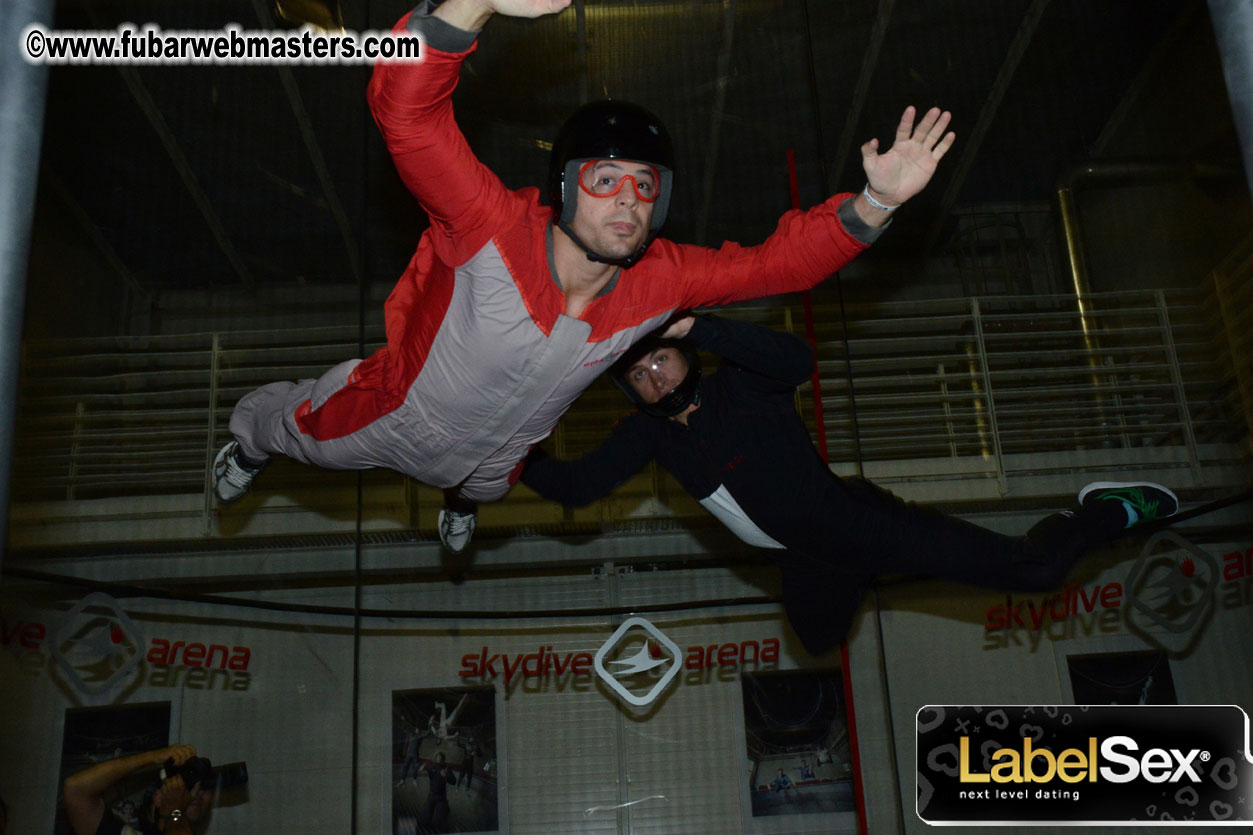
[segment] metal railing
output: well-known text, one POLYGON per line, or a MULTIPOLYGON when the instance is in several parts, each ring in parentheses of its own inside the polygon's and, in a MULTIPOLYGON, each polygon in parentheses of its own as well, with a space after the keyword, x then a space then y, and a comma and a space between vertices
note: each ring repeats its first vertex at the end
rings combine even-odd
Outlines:
MULTIPOLYGON (((1081 311, 1074 296, 1000 296, 816 310, 816 346, 830 460, 839 472, 904 473, 910 479, 974 477, 994 483, 1000 495, 1010 494, 1013 478, 1092 467, 1172 468, 1199 484, 1203 470, 1242 457, 1247 464, 1249 445, 1237 370, 1247 367, 1247 358, 1233 357, 1215 292, 1158 291, 1089 294, 1081 311)), ((202 513, 201 533, 216 533, 206 473, 216 449, 229 438, 227 425, 233 404, 248 391, 273 380, 311 377, 349 357, 367 354, 382 344, 382 332, 369 333, 362 347, 355 327, 273 332, 231 332, 27 343, 17 422, 13 493, 15 505, 42 508, 19 515, 17 526, 43 513, 108 500, 114 514, 141 513, 154 497, 186 496, 184 513, 202 513)), ((602 379, 582 396, 554 433, 557 453, 570 456, 594 449, 626 407, 621 395, 602 379)), ((728 315, 803 334, 798 304, 723 311, 728 315)), ((267 471, 265 490, 308 489, 308 469, 278 467, 267 471)), ((392 472, 371 473, 371 485, 402 491, 406 502, 434 501, 392 472)), ((680 492, 655 473, 639 482, 637 492, 655 497, 680 492)), ((812 397, 803 390, 797 402, 812 429, 812 397)))
POLYGON ((819 356, 831 460, 855 459, 853 423, 854 410, 863 460, 976 457, 991 460, 1002 479, 1010 456, 1086 450, 1183 448, 1190 466, 1199 469, 1206 457, 1200 445, 1236 441, 1240 433, 1238 415, 1230 408, 1231 377, 1223 371, 1213 325, 1198 302, 1181 293, 1148 291, 1089 295, 1082 314, 1073 296, 1008 296, 896 305, 848 312, 848 347, 840 340, 835 319, 819 335, 819 356))
POLYGON ((1224 261, 1216 268, 1211 277, 1212 293, 1208 295, 1205 304, 1205 315, 1213 327, 1219 346, 1218 354, 1223 365, 1221 375, 1234 381, 1246 427, 1253 436, 1253 234, 1242 241, 1224 261))

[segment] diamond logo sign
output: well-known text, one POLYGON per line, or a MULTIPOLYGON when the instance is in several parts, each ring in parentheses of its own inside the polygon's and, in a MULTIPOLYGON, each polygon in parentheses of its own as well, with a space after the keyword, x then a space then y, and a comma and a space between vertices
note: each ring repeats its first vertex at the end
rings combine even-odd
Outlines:
POLYGON ((654 702, 677 675, 682 665, 682 651, 674 642, 647 620, 641 617, 632 617, 623 622, 594 655, 594 668, 597 674, 619 697, 633 705, 643 706, 654 702))
POLYGON ((97 591, 81 599, 66 616, 53 635, 49 652, 69 682, 84 694, 95 695, 109 691, 129 678, 143 659, 144 642, 137 628, 113 598, 97 591))
POLYGON ((1208 553, 1172 531, 1166 530, 1154 534, 1145 544, 1125 584, 1129 601, 1135 612, 1149 622, 1171 632, 1180 633, 1190 632, 1198 625, 1213 606, 1215 591, 1221 577, 1221 571, 1216 560, 1208 553))

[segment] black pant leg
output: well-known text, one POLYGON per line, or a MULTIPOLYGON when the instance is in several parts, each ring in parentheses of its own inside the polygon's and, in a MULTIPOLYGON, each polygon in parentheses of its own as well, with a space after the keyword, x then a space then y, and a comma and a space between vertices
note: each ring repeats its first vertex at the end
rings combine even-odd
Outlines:
POLYGON ((1006 536, 934 510, 904 501, 865 480, 852 479, 841 481, 832 501, 836 506, 832 515, 839 527, 836 546, 842 558, 867 577, 889 574, 917 574, 1010 591, 1048 590, 1060 585, 1070 568, 1086 551, 1115 537, 1125 520, 1125 512, 1110 502, 1074 513, 1056 513, 1039 522, 1024 537, 1006 536))
POLYGON ((781 570, 784 607, 790 624, 808 653, 815 656, 825 654, 843 641, 860 604, 863 590, 858 578, 853 574, 831 570, 831 566, 786 551, 770 553, 781 570))

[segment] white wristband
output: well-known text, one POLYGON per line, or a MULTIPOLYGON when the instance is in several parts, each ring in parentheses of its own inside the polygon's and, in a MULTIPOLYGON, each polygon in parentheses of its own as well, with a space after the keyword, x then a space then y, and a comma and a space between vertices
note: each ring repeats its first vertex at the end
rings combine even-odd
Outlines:
POLYGON ((863 195, 873 208, 889 212, 899 208, 900 204, 892 205, 887 205, 878 201, 869 194, 868 187, 868 183, 863 190, 863 195))

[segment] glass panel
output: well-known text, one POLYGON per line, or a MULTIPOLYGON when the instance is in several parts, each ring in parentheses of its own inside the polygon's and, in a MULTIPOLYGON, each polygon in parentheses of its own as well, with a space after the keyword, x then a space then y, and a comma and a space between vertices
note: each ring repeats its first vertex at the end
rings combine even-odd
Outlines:
MULTIPOLYGON (((463 554, 441 549, 437 528, 451 463, 435 487, 402 475, 396 447, 439 431, 458 444, 498 413, 403 423, 360 472, 310 465, 277 454, 253 482, 239 457, 230 476, 244 494, 229 504, 213 496, 213 471, 239 404, 262 389, 291 399, 284 439, 348 438, 364 414, 390 410, 408 394, 403 376, 424 367, 449 294, 484 293, 457 327, 438 331, 457 358, 441 381, 443 398, 469 388, 487 348, 524 329, 548 341, 564 318, 570 275, 553 276, 534 194, 490 200, 490 180, 467 212, 527 207, 526 234, 489 229, 477 241, 439 236, 415 258, 429 219, 400 176, 367 104, 371 67, 340 63, 59 64, 50 69, 22 335, 11 497, 0 599, 0 791, 14 832, 71 831, 83 810, 147 814, 165 762, 190 746, 246 786, 221 786, 205 832, 672 832, 908 829, 914 713, 924 703, 1068 701, 1110 659, 1167 658, 1171 700, 1243 704, 1253 687, 1232 659, 1248 654, 1251 209, 1212 26, 1202 3, 976 0, 955 8, 849 0, 841 3, 580 0, 536 21, 496 15, 451 96, 469 150, 511 190, 538 186, 547 201, 554 134, 582 102, 636 100, 654 111, 672 134, 677 158, 664 238, 717 247, 724 239, 750 246, 774 233, 785 211, 856 193, 868 181, 860 148, 872 136, 886 152, 906 105, 949 107, 958 133, 932 181, 864 253, 804 297, 761 282, 702 300, 761 295, 715 313, 736 322, 801 336, 815 354, 814 374, 791 397, 814 444, 845 481, 860 475, 902 497, 1009 535, 1072 503, 1087 481, 1141 479, 1168 482, 1195 516, 1155 552, 1129 537, 1086 559, 1064 586, 1028 596, 914 577, 934 573, 925 552, 909 560, 850 546, 849 530, 826 530, 816 546, 807 536, 844 507, 813 504, 798 475, 772 485, 769 521, 756 506, 740 508, 782 551, 744 545, 718 520, 712 493, 742 461, 706 476, 704 494, 654 460, 605 496, 572 508, 517 485, 502 502, 483 503, 463 554), (1176 579, 1167 603, 1139 602, 1133 577, 1145 559, 1176 579), (793 722, 800 699, 753 706, 751 694, 804 689, 824 708, 793 722), (297 422, 347 387, 367 395, 336 401, 324 426, 297 422), (837 644, 849 621, 848 653, 806 651, 817 633, 837 644), (892 557, 911 577, 880 577, 892 557)), ((284 28, 264 3, 55 3, 55 29, 112 30, 126 20, 167 32, 284 28)), ((600 345, 718 280, 697 271, 671 276, 653 263, 620 276, 582 315, 600 345)), ((532 440, 571 460, 596 451, 631 407, 603 374, 532 440)), ((352 33, 392 26, 394 3, 282 3, 287 13, 342 20, 352 33)), ((422 166, 463 164, 423 145, 400 154, 422 166)), ((784 461, 768 431, 741 455, 784 461)), ((806 262, 824 250, 828 227, 802 241, 806 262)), ((537 385, 528 366, 501 385, 537 385)))

